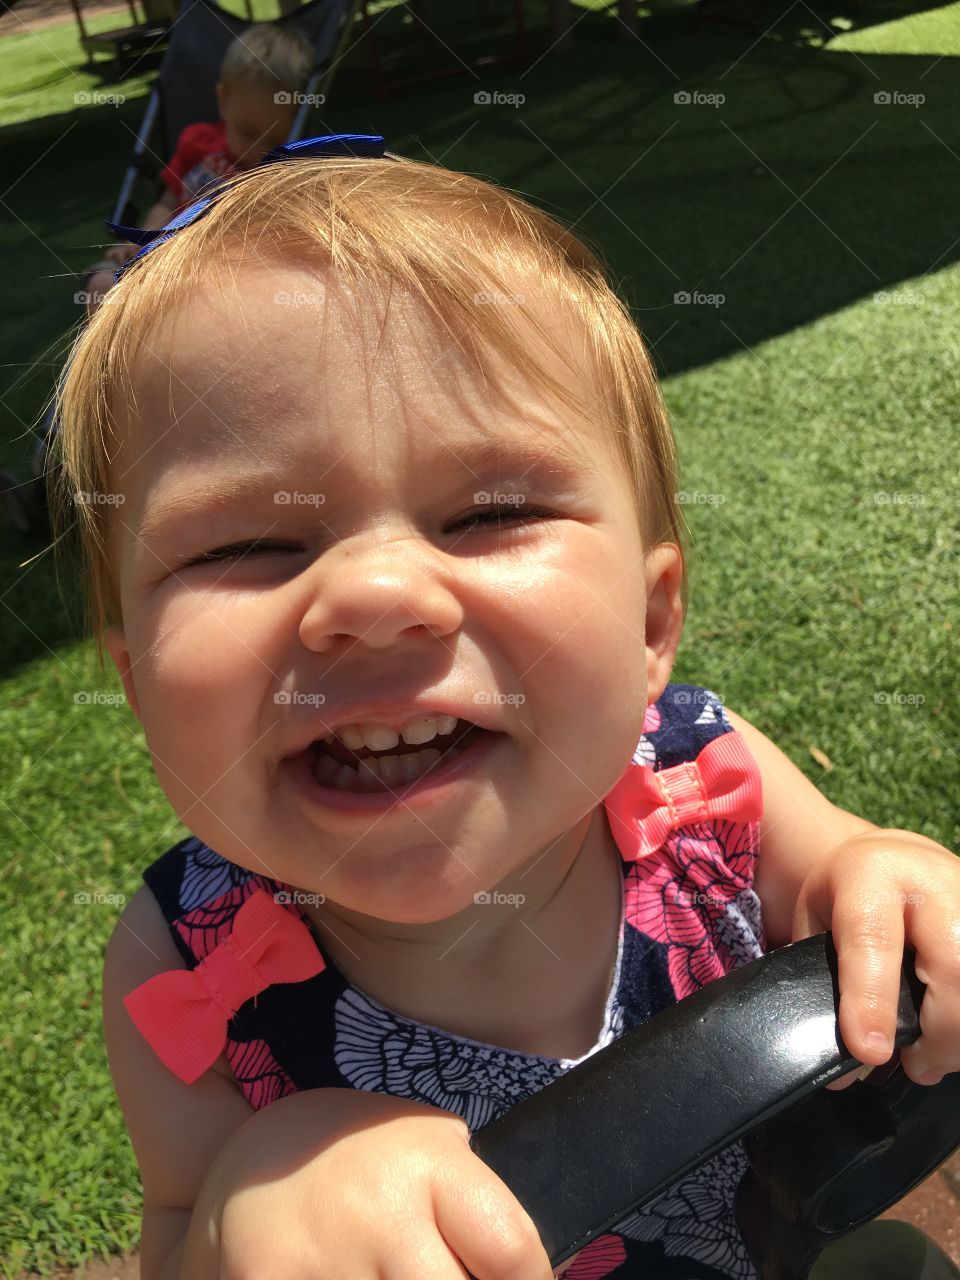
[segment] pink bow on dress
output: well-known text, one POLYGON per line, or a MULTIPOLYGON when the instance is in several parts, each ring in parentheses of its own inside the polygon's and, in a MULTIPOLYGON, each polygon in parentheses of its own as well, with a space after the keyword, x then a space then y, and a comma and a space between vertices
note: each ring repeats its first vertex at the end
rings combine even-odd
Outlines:
POLYGON ((696 759, 657 771, 647 766, 632 766, 604 799, 614 836, 626 861, 632 861, 661 849, 671 830, 717 819, 739 822, 759 821, 762 814, 762 789, 759 769, 741 734, 732 730, 715 739, 702 749, 696 759))
POLYGON ((215 1062, 226 1044, 228 1020, 248 1000, 273 984, 302 982, 325 970, 325 962, 307 926, 263 889, 255 890, 235 914, 231 932, 192 970, 172 970, 158 974, 128 994, 123 1002, 136 1026, 166 1066, 183 1081, 191 1085, 215 1062))

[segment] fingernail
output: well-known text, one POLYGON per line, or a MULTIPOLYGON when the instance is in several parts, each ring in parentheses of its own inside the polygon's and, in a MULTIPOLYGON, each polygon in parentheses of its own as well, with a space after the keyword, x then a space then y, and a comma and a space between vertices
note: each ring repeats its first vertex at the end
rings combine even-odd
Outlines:
POLYGON ((888 1036, 883 1033, 876 1031, 871 1031, 865 1035, 863 1043, 866 1048, 882 1052, 888 1056, 892 1053, 893 1046, 888 1036))
POLYGON ((865 1064, 857 1074, 857 1082, 861 1081, 867 1077, 874 1069, 872 1066, 866 1065, 865 1064))

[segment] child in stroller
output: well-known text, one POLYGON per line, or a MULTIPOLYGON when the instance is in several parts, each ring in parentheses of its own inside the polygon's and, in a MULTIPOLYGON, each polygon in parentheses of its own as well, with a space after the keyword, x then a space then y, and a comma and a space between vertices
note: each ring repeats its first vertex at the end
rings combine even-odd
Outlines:
MULTIPOLYGON (((181 131, 173 155, 158 176, 165 190, 143 219, 144 229, 162 228, 175 214, 198 198, 204 190, 228 174, 253 167, 267 151, 290 138, 300 98, 306 87, 315 63, 315 50, 309 39, 295 28, 266 23, 253 25, 231 42, 222 63, 216 89, 219 121, 190 123, 181 131)), ((12 471, 0 470, 0 492, 12 523, 21 533, 49 533, 45 476, 49 449, 56 431, 56 401, 46 412, 31 461, 31 478, 24 483, 12 471)), ((125 241, 108 248, 103 258, 86 268, 76 300, 84 304, 88 320, 113 284, 116 270, 139 250, 139 246, 125 241)))

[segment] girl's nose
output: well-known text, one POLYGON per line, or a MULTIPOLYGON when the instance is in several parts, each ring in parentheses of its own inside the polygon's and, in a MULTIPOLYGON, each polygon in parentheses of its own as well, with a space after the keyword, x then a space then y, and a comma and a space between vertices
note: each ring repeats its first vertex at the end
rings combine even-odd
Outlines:
POLYGON ((463 607, 449 583, 442 579, 434 563, 406 542, 396 542, 366 551, 344 544, 327 552, 314 568, 312 592, 300 624, 300 637, 306 647, 315 652, 325 652, 339 640, 361 640, 374 649, 389 648, 404 632, 425 629, 439 637, 453 633, 462 625, 463 607))

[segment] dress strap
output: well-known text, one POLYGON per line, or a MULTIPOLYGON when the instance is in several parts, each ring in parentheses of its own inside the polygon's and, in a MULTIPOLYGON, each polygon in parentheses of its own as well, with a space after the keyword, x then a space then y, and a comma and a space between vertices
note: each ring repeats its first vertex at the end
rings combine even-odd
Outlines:
POLYGON ((758 822, 762 814, 762 791, 760 771, 741 734, 733 730, 710 741, 693 761, 685 761, 658 771, 647 765, 632 764, 604 800, 612 832, 625 861, 635 861, 660 849, 670 833, 680 828, 721 819, 738 822, 758 822))
POLYGON ((192 970, 176 969, 156 975, 127 995, 123 1002, 136 1026, 168 1068, 190 1085, 212 1066, 226 1045, 230 1018, 248 1001, 273 984, 303 982, 326 969, 325 961, 307 926, 262 889, 257 889, 234 915, 232 928, 192 970))

